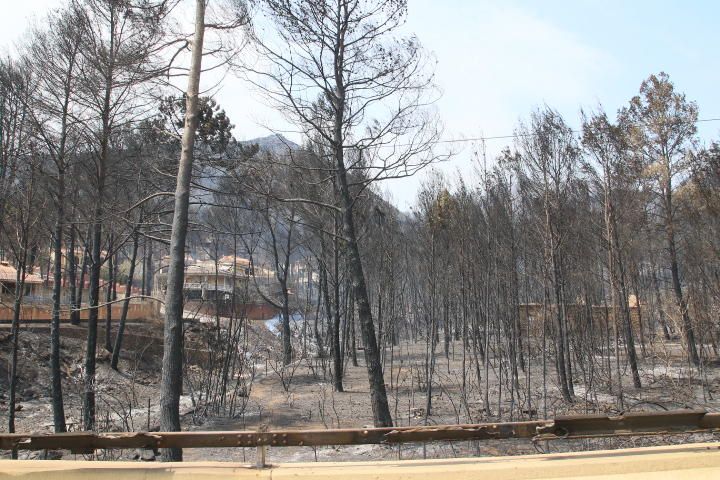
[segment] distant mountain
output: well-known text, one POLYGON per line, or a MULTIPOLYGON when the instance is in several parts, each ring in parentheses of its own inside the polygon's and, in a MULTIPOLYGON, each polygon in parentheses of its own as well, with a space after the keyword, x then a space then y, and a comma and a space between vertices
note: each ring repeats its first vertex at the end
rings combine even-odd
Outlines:
MULTIPOLYGON (((269 152, 275 154, 284 154, 301 149, 300 145, 297 144, 280 134, 273 134, 268 136, 237 142, 244 146, 248 146, 257 144, 260 150, 269 152)), ((406 213, 401 211, 395 206, 384 199, 371 189, 366 191, 369 195, 369 199, 374 208, 379 211, 387 213, 392 213, 402 222, 408 222, 412 217, 406 213)))
POLYGON ((271 135, 257 138, 245 141, 237 142, 247 146, 257 144, 260 150, 267 151, 271 153, 280 154, 286 153, 300 149, 302 147, 280 134, 273 134, 271 135))

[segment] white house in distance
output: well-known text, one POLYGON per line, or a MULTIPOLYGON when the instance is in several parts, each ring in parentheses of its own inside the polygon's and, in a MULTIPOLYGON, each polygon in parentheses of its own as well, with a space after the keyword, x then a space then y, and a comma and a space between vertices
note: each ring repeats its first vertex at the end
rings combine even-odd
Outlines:
MULTIPOLYGON (((265 319, 274 316, 274 309, 270 308, 257 293, 255 283, 265 295, 272 295, 274 288, 277 284, 274 271, 262 267, 252 266, 249 260, 241 257, 224 256, 217 260, 209 259, 198 260, 188 256, 186 259, 184 285, 184 300, 186 304, 186 310, 195 310, 208 314, 214 314, 216 307, 221 315, 227 315, 234 304, 236 314, 265 319), (235 291, 235 300, 231 297, 235 291)), ((161 259, 155 278, 155 293, 164 296, 167 286, 169 255, 161 259)))
MULTIPOLYGON (((0 261, 0 299, 7 300, 15 296, 17 285, 17 270, 6 261, 0 261)), ((43 284, 43 280, 39 275, 32 273, 27 273, 24 280, 25 289, 23 296, 32 296, 36 294, 37 290, 41 288, 43 284)))

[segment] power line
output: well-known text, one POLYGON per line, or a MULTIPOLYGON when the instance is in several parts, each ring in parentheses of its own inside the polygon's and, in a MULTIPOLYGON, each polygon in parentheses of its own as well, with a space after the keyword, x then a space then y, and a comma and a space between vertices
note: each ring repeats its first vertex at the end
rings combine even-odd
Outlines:
MULTIPOLYGON (((472 137, 453 139, 440 139, 426 143, 429 145, 465 143, 470 142, 481 142, 491 140, 503 140, 534 136, 539 134, 535 133, 516 134, 510 134, 491 136, 472 137)), ((408 143, 396 144, 389 143, 378 146, 378 148, 386 148, 409 147, 415 146, 415 144, 408 143)), ((699 119, 694 122, 686 122, 689 123, 701 123, 716 122, 720 121, 720 117, 710 117, 712 118, 699 119)), ((582 133, 581 130, 572 129, 571 133, 582 133)))
MULTIPOLYGON (((511 139, 524 137, 538 135, 534 133, 528 133, 526 134, 510 134, 493 136, 477 137, 472 137, 456 139, 437 140, 432 144, 446 144, 461 143, 494 140, 511 139)), ((716 118, 697 119, 695 123, 703 123, 720 121, 720 117, 716 118)), ((581 130, 571 130, 572 133, 581 133, 581 130)), ((404 145, 395 145, 398 146, 406 146, 404 145)))

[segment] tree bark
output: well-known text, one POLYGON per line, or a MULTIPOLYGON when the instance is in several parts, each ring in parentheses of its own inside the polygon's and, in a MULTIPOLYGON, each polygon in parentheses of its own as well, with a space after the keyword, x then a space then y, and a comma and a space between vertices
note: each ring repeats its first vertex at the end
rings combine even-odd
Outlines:
POLYGON ((555 341, 557 353, 557 360, 556 364, 558 379, 563 397, 566 402, 572 402, 572 396, 570 390, 567 370, 566 355, 565 347, 566 343, 564 297, 562 290, 562 274, 555 249, 556 249, 555 243, 552 238, 552 232, 550 232, 550 267, 552 270, 552 282, 555 300, 555 307, 556 311, 554 313, 557 339, 555 341))
MULTIPOLYGON (((8 410, 8 433, 15 433, 15 422, 17 379, 17 369, 18 357, 20 316, 22 304, 22 299, 24 291, 26 267, 26 254, 22 253, 22 259, 17 269, 15 289, 12 324, 11 328, 12 342, 11 365, 10 377, 8 410)), ((13 450, 12 455, 13 460, 17 458, 17 450, 13 450)), ((23 252, 27 249, 23 248, 23 252)))
POLYGON ((332 318, 329 317, 331 336, 331 346, 333 361, 333 381, 334 389, 339 392, 344 392, 343 381, 343 356, 341 351, 340 334, 340 287, 339 264, 338 225, 337 217, 333 215, 335 227, 335 235, 333 239, 333 267, 335 280, 333 292, 334 292, 334 306, 332 318))
POLYGON ((375 427, 387 427, 393 424, 388 402, 369 297, 358 244, 353 213, 353 202, 348 183, 344 155, 346 93, 344 75, 345 59, 344 28, 337 32, 336 43, 337 47, 334 58, 334 74, 335 88, 333 101, 334 105, 333 111, 334 119, 332 133, 332 143, 336 172, 336 183, 340 197, 342 216, 342 226, 350 278, 352 283, 358 310, 358 319, 360 324, 369 383, 374 421, 375 427))
MULTIPOLYGON (((346 244, 348 265, 358 309, 358 315, 363 341, 365 358, 369 381, 374 422, 376 427, 389 427, 393 424, 388 402, 371 309, 355 229, 352 207, 353 203, 351 198, 347 181, 342 149, 342 144, 341 140, 336 143, 337 178, 343 209, 343 231, 346 244)), ((336 133, 341 135, 341 123, 336 133)))
POLYGON ((284 275, 284 278, 279 281, 282 292, 281 321, 283 348, 283 365, 286 366, 292 362, 292 351, 291 334, 290 321, 289 298, 287 283, 287 270, 284 275))
MULTIPOLYGON (((85 360, 83 410, 84 430, 91 431, 95 429, 95 381, 98 315, 99 311, 99 287, 101 264, 101 247, 102 227, 101 220, 103 212, 102 201, 98 198, 94 214, 95 218, 92 228, 93 232, 92 245, 92 256, 90 264, 89 295, 89 308, 87 330, 86 355, 85 360)), ((98 197, 102 196, 103 189, 101 186, 98 190, 98 197)))
POLYGON ((620 244, 617 221, 614 210, 614 205, 610 199, 606 199, 607 208, 606 219, 608 226, 608 236, 610 260, 609 267, 611 275, 612 283, 618 297, 620 310, 623 316, 623 327, 627 353, 633 379, 633 383, 636 388, 641 388, 641 380, 639 375, 637 355, 632 326, 632 322, 629 305, 629 297, 625 271, 625 267, 620 244))
POLYGON ((53 241, 54 259, 53 291, 52 296, 53 303, 52 310, 50 340, 50 357, 51 393, 53 413, 54 431, 58 433, 66 431, 62 389, 62 380, 60 368, 60 311, 62 288, 62 245, 64 214, 64 206, 65 186, 64 171, 61 164, 58 173, 58 183, 56 213, 57 217, 56 221, 53 241))
POLYGON ((669 254, 673 288, 677 304, 681 314, 683 323, 683 332, 690 361, 697 367, 700 363, 695 338, 694 331, 689 314, 688 307, 683 295, 680 277, 680 272, 677 257, 677 253, 673 226, 671 220, 666 227, 668 250, 669 254))
POLYGON ((97 335, 97 326, 99 311, 100 279, 102 262, 101 257, 102 226, 104 211, 103 205, 106 176, 106 167, 109 154, 109 145, 112 128, 111 119, 114 68, 115 64, 115 34, 114 29, 117 19, 113 8, 110 12, 110 44, 109 61, 107 69, 104 73, 104 81, 103 104, 101 110, 102 128, 100 140, 100 150, 96 168, 97 185, 92 232, 92 251, 90 269, 89 304, 85 366, 85 378, 83 407, 84 419, 84 428, 89 431, 95 429, 95 382, 97 335))
POLYGON ((143 262, 141 272, 141 295, 147 295, 146 290, 147 268, 147 264, 148 242, 147 238, 144 238, 143 243, 143 262))
POLYGON ((111 330, 112 324, 112 306, 111 301, 114 300, 113 295, 115 280, 115 258, 112 251, 115 247, 114 242, 114 235, 111 233, 108 249, 108 281, 106 284, 106 303, 105 336, 105 343, 104 347, 107 352, 112 352, 111 330))
POLYGON ((139 236, 136 232, 133 237, 133 244, 127 283, 126 285, 125 298, 116 336, 114 346, 112 350, 111 364, 111 368, 117 370, 124 332, 130 302, 129 298, 131 295, 138 250, 139 240, 139 236))
MULTIPOLYGON (((85 277, 88 269, 89 259, 89 254, 88 241, 89 243, 92 229, 92 224, 88 228, 85 238, 83 250, 83 257, 81 267, 79 283, 76 303, 79 309, 82 305, 82 299, 85 282, 85 277)), ((74 325, 80 325, 80 311, 74 310, 71 315, 71 323, 74 325)))
POLYGON ((71 310, 70 315, 70 319, 71 323, 75 323, 74 321, 76 316, 79 316, 79 312, 74 312, 78 308, 77 297, 77 261, 75 255, 75 242, 76 234, 74 225, 70 224, 69 226, 68 263, 68 279, 70 299, 70 306, 71 310))
POLYGON ((669 161, 667 161, 666 172, 666 178, 663 188, 664 217, 667 246, 669 257, 673 288, 678 308, 682 317, 683 328, 683 332, 690 361, 697 367, 700 363, 695 338, 694 331, 688 310, 688 306, 684 298, 682 288, 680 276, 680 271, 676 246, 673 203, 669 161))
MULTIPOLYGON (((183 381, 182 375, 183 345, 183 292, 185 257, 185 244, 187 233, 190 189, 195 133, 198 123, 198 101, 204 36, 205 0, 196 0, 195 17, 195 30, 193 40, 187 91, 185 121, 182 139, 182 147, 175 194, 175 203, 170 244, 170 259, 167 280, 167 289, 165 306, 164 349, 162 365, 160 425, 162 431, 181 431, 179 405, 183 381)), ((163 449, 162 456, 163 461, 182 461, 182 449, 176 448, 163 449)))
POLYGON ((154 271, 153 270, 153 244, 152 240, 148 240, 147 244, 148 248, 147 252, 146 273, 147 279, 146 277, 145 295, 151 296, 153 292, 154 271))

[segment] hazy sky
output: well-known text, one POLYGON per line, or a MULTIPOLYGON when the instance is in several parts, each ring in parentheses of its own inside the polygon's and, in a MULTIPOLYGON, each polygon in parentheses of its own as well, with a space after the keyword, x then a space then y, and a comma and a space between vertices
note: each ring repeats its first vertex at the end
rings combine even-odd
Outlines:
MULTIPOLYGON (((546 104, 558 109, 572 126, 577 126, 580 107, 591 108, 601 103, 612 113, 636 93, 642 80, 652 73, 667 71, 677 88, 699 103, 701 118, 720 118, 720 68, 717 57, 718 40, 717 22, 720 17, 720 1, 566 0, 523 1, 445 0, 409 0, 408 28, 416 33, 426 48, 436 55, 438 83, 444 93, 438 105, 447 138, 506 135, 512 133, 518 121, 535 107, 546 104)), ((241 140, 269 134, 263 123, 280 126, 280 120, 257 95, 239 80, 229 75, 216 95, 236 125, 235 136, 241 140)), ((20 37, 32 16, 41 16, 50 7, 62 4, 62 0, 4 0, 3 13, 0 17, 0 46, 7 46, 20 37)), ((397 204, 404 209, 413 199, 421 178, 394 181, 388 188, 397 204)), ((470 158, 471 146, 467 145, 453 161, 438 167, 453 176, 458 172, 469 177, 472 171, 470 158)), ((702 141, 720 138, 720 121, 699 124, 702 141)), ((488 141, 488 155, 492 156, 511 140, 488 141)))

